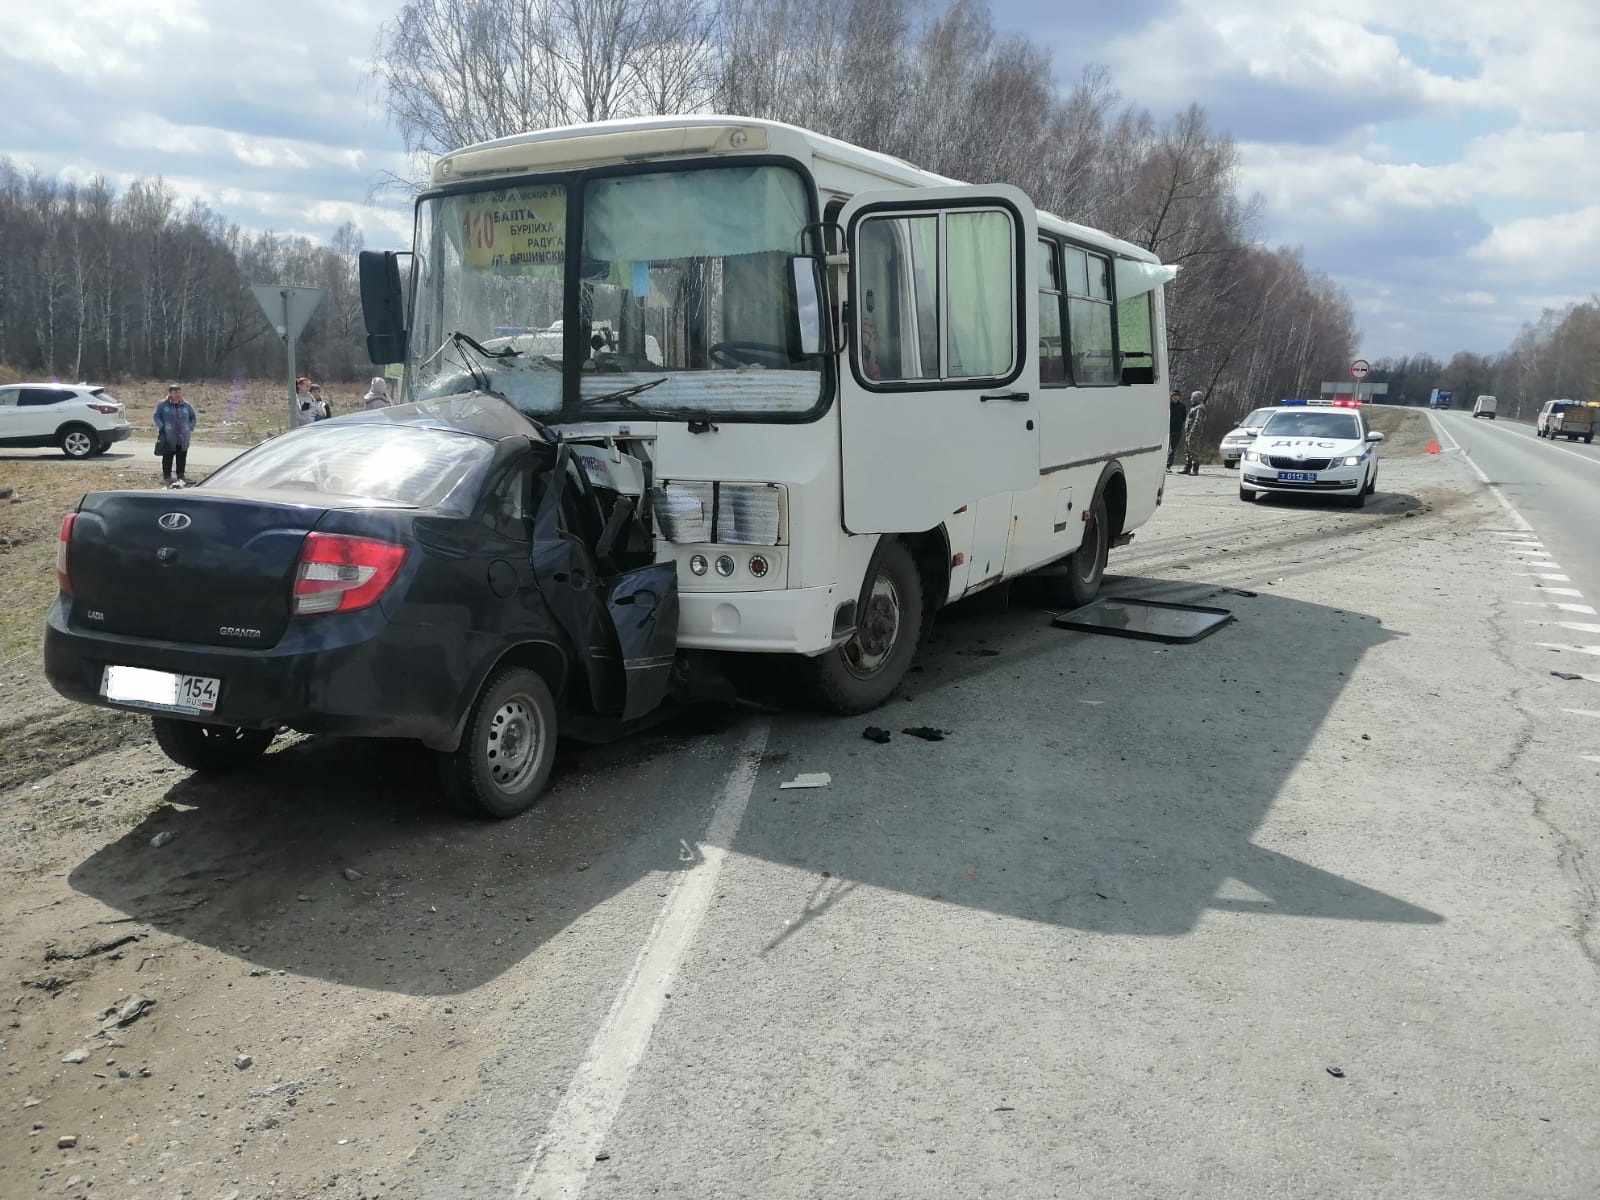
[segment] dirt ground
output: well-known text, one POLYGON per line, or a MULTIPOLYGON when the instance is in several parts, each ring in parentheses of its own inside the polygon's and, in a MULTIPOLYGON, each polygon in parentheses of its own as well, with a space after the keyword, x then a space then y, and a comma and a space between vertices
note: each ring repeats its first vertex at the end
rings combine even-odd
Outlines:
MULTIPOLYGON (((56 594, 53 565, 59 520, 87 487, 147 485, 148 472, 43 459, 0 463, 0 615, 0 844, 0 972, 4 1018, 0 1039, 0 1197, 350 1199, 391 1194, 387 1163, 398 1168, 472 1087, 496 1029, 519 999, 501 977, 573 919, 606 899, 588 864, 648 821, 647 786, 632 809, 590 802, 586 783, 596 772, 626 769, 647 777, 654 757, 695 752, 697 728, 680 724, 608 749, 562 749, 552 796, 533 818, 501 824, 467 822, 436 806, 430 757, 406 745, 289 737, 244 775, 203 781, 172 765, 156 750, 143 717, 66 704, 42 680, 38 649, 43 613, 56 594)), ((1373 410, 1388 455, 1420 454, 1430 435, 1420 412, 1373 410)), ((222 400, 202 393, 202 421, 222 400)))

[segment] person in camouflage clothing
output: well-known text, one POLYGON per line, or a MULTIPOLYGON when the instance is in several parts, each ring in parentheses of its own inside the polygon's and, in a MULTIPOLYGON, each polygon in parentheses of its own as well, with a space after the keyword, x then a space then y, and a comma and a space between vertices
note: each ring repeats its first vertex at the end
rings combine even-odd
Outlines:
POLYGON ((1203 392, 1197 390, 1191 393, 1189 407, 1184 426, 1184 451, 1185 457, 1184 474, 1198 475, 1200 463, 1200 447, 1199 442, 1205 415, 1205 397, 1203 392))

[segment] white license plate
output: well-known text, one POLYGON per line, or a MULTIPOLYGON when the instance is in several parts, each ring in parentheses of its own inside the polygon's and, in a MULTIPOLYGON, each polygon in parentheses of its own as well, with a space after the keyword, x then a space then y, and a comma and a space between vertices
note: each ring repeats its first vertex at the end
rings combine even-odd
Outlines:
POLYGON ((101 691, 104 698, 118 703, 148 708, 189 713, 215 712, 220 694, 221 681, 217 678, 183 675, 123 666, 107 666, 104 673, 101 691))

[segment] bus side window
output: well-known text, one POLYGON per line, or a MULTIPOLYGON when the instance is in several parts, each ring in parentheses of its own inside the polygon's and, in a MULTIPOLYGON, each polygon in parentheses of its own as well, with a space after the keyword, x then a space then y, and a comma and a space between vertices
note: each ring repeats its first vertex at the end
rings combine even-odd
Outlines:
POLYGON ((1150 292, 1141 292, 1120 300, 1116 304, 1118 340, 1119 382, 1124 385, 1156 383, 1152 297, 1150 292))
POLYGON ((1044 386, 1060 386, 1067 383, 1062 327, 1063 295, 1055 242, 1041 239, 1038 246, 1039 295, 1039 349, 1040 383, 1044 386))
POLYGON ((1088 254, 1075 247, 1064 247, 1068 304, 1072 379, 1079 386, 1109 385, 1117 382, 1114 354, 1113 318, 1109 287, 1109 261, 1101 256, 1088 254))
POLYGON ((863 221, 860 231, 857 294, 861 311, 854 315, 860 338, 859 355, 862 371, 869 379, 895 381, 937 377, 937 216, 921 216, 902 218, 874 217, 863 221))

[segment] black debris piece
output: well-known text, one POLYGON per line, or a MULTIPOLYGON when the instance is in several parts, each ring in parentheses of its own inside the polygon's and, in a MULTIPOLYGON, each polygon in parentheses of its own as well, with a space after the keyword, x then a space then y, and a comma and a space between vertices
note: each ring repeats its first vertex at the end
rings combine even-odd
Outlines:
POLYGON ((868 726, 863 732, 863 737, 867 740, 879 744, 888 744, 891 740, 891 734, 888 730, 874 726, 868 726))
POLYGON ((1327 1066, 1326 1070, 1329 1075, 1336 1078, 1345 1078, 1345 1073, 1342 1068, 1336 1065, 1327 1066))
POLYGON ((1577 681, 1583 678, 1580 674, 1558 671, 1552 671, 1551 675, 1557 678, 1569 681, 1577 681))
POLYGON ((1051 623, 1058 628, 1175 644, 1189 644, 1200 640, 1235 620, 1231 612, 1222 608, 1122 597, 1103 597, 1088 605, 1055 617, 1051 623))
POLYGON ((924 726, 910 727, 901 730, 904 734, 932 742, 942 741, 952 732, 924 726))

